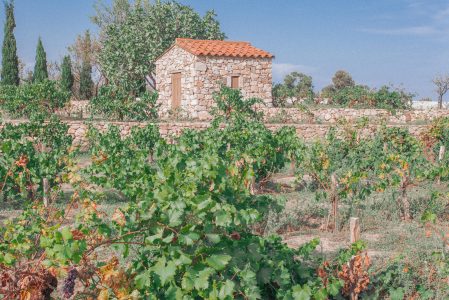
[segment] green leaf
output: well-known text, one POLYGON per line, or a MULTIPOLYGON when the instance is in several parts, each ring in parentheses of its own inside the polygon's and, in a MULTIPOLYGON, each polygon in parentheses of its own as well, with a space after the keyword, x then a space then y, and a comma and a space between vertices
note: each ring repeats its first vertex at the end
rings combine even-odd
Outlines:
POLYGON ((142 290, 143 289, 147 287, 150 287, 151 283, 151 274, 150 276, 149 272, 142 272, 135 277, 135 283, 137 288, 142 290))
POLYGON ((314 299, 319 300, 326 300, 328 299, 328 295, 325 289, 323 288, 319 289, 313 296, 314 296, 314 299))
POLYGON ((228 255, 212 255, 206 259, 206 263, 211 267, 218 271, 223 270, 231 259, 232 259, 232 257, 228 255))
POLYGON ((3 258, 4 263, 8 265, 12 265, 15 261, 15 259, 13 255, 9 253, 6 253, 3 258))
POLYGON ((167 289, 166 290, 165 295, 165 299, 172 300, 181 300, 182 298, 182 290, 177 287, 173 285, 172 285, 167 289))
POLYGON ((198 272, 197 278, 196 278, 194 283, 195 289, 199 290, 203 290, 208 288, 209 286, 209 277, 214 273, 215 273, 213 269, 209 268, 206 268, 198 272))
POLYGON ((62 227, 61 234, 64 241, 68 241, 72 239, 73 237, 73 236, 69 227, 64 227, 63 229, 62 227))
POLYGON ((190 291, 194 289, 195 283, 190 272, 186 272, 183 277, 181 283, 182 288, 187 291, 190 291))
POLYGON ((174 262, 169 260, 166 264, 166 260, 163 256, 154 266, 152 269, 159 277, 161 281, 161 284, 164 285, 169 281, 173 279, 175 274, 176 274, 176 266, 174 262))
POLYGON ((216 234, 206 234, 206 238, 211 242, 215 244, 219 243, 221 240, 220 235, 216 234))
POLYGON ((340 289, 342 285, 340 281, 338 280, 336 280, 332 282, 327 286, 327 289, 330 295, 335 296, 340 292, 340 289))
POLYGON ((224 226, 230 222, 231 220, 231 216, 225 211, 219 211, 216 216, 215 221, 217 226, 224 226))
POLYGON ((219 295, 218 294, 219 299, 226 299, 228 296, 230 299, 233 298, 233 295, 235 284, 234 282, 230 280, 226 280, 226 281, 222 287, 220 288, 219 295))
POLYGON ((390 298, 392 300, 402 300, 404 297, 404 290, 401 288, 393 289, 393 288, 389 290, 390 298))
POLYGON ((309 287, 305 285, 303 289, 300 285, 294 285, 292 289, 293 293, 292 294, 294 300, 307 300, 311 299, 311 292, 309 287))
POLYGON ((172 209, 168 212, 169 220, 169 226, 175 227, 176 226, 180 225, 182 222, 182 218, 183 212, 179 209, 172 209))

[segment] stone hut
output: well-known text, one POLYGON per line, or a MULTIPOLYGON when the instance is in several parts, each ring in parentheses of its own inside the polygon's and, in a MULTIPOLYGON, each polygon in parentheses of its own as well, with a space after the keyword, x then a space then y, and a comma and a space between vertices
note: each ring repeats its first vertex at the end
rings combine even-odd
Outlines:
POLYGON ((161 115, 166 116, 169 112, 182 114, 192 118, 203 120, 208 118, 208 112, 213 104, 212 94, 218 90, 222 84, 234 88, 239 88, 245 98, 257 97, 263 100, 268 107, 272 107, 272 60, 274 56, 267 52, 257 48, 246 42, 211 40, 200 40, 181 38, 177 38, 174 44, 156 60, 156 87, 159 93, 159 102, 161 106, 161 115))

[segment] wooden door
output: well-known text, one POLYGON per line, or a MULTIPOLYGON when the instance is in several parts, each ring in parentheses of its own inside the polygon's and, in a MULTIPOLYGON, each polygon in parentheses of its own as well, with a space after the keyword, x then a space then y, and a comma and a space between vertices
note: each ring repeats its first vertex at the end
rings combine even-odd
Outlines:
POLYGON ((240 88, 239 87, 239 76, 232 76, 231 79, 231 88, 236 89, 240 88))
POLYGON ((172 76, 172 109, 175 109, 180 107, 181 105, 181 73, 173 73, 172 76))

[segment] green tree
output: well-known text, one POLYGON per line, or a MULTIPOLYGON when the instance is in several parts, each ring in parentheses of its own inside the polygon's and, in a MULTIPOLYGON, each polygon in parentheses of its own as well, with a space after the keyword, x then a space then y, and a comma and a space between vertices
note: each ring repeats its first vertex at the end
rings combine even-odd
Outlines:
POLYGON ((46 54, 41 38, 39 37, 37 46, 35 63, 33 75, 33 81, 34 83, 38 83, 42 82, 46 79, 48 79, 47 61, 46 54))
POLYGON ((332 79, 333 85, 336 90, 340 90, 347 87, 351 87, 355 85, 355 83, 351 76, 348 72, 343 70, 338 70, 340 71, 337 71, 332 79))
POLYGON ((61 67, 61 75, 60 84, 63 90, 71 92, 73 87, 74 79, 72 72, 72 65, 70 57, 68 55, 64 57, 61 67))
POLYGON ((85 60, 82 65, 80 76, 79 93, 80 98, 83 99, 91 99, 92 95, 93 88, 92 73, 92 67, 89 60, 85 60))
POLYGON ((19 65, 17 53, 17 49, 16 40, 13 32, 16 25, 14 15, 14 8, 13 3, 6 2, 5 4, 6 20, 4 28, 4 37, 2 51, 2 59, 1 80, 2 84, 7 85, 19 85, 20 80, 19 75, 19 65))
POLYGON ((287 75, 284 79, 284 84, 289 92, 289 96, 292 97, 297 101, 308 98, 313 98, 313 88, 312 77, 304 74, 296 72, 292 72, 292 73, 287 75))
POLYGON ((278 84, 273 87, 273 93, 274 101, 277 106, 284 106, 289 98, 294 104, 303 100, 312 100, 314 95, 313 88, 312 77, 302 73, 297 72, 293 72, 285 76, 283 84, 278 84))
MULTIPOLYGON (((154 71, 156 58, 172 45, 177 37, 201 39, 225 39, 224 33, 220 30, 220 26, 213 11, 208 11, 203 18, 190 7, 174 2, 165 2, 157 1, 151 4, 143 0, 134 6, 120 10, 121 14, 114 17, 113 9, 109 8, 110 14, 104 13, 109 17, 105 19, 97 18, 98 24, 109 24, 101 29, 103 46, 99 56, 99 60, 103 71, 110 82, 134 93, 140 90, 144 81, 155 89, 154 71)), ((119 1, 117 0, 112 5, 119 1)))
POLYGON ((117 24, 125 21, 127 17, 131 10, 131 5, 129 0, 114 0, 110 6, 106 5, 103 0, 97 0, 94 6, 95 12, 96 10, 96 15, 91 17, 91 21, 100 28, 103 33, 109 25, 113 24, 117 24))

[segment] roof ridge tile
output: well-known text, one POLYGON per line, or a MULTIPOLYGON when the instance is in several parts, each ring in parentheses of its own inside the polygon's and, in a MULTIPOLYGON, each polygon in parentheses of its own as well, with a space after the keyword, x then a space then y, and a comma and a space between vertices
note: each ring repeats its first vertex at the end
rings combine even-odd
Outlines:
POLYGON ((202 40, 187 38, 176 38, 175 44, 194 55, 199 56, 217 56, 234 57, 273 58, 274 56, 270 53, 261 49, 255 47, 251 45, 251 43, 244 41, 237 41, 215 40, 202 40))

